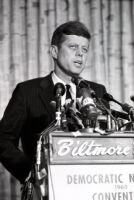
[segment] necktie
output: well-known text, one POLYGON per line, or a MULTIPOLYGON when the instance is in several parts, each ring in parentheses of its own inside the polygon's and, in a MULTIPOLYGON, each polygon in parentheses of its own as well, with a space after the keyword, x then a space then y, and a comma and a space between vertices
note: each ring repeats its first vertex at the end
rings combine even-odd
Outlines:
POLYGON ((72 99, 71 93, 70 92, 70 88, 71 86, 67 84, 66 87, 66 99, 72 99))

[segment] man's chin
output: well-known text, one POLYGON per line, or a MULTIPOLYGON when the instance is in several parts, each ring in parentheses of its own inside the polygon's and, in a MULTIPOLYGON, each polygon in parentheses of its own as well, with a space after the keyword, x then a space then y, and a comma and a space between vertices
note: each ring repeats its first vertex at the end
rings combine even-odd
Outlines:
POLYGON ((82 73, 80 72, 81 73, 75 72, 70 72, 68 75, 72 77, 77 77, 82 73))
POLYGON ((71 72, 72 75, 77 77, 80 76, 81 72, 82 74, 83 68, 82 70, 78 70, 71 72))

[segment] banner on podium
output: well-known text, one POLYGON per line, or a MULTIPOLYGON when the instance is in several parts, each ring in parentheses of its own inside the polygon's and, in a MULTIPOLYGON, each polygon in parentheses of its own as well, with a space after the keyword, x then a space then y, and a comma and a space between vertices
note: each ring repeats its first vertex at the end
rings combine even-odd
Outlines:
POLYGON ((115 134, 108 136, 100 136, 93 134, 83 134, 76 136, 70 133, 61 133, 55 132, 49 135, 49 159, 48 174, 49 196, 49 200, 134 200, 134 135, 120 134, 115 134))
POLYGON ((49 176, 51 177, 49 180, 49 199, 52 200, 108 200, 134 200, 134 164, 130 165, 125 164, 121 165, 102 165, 51 165, 49 169, 49 176))

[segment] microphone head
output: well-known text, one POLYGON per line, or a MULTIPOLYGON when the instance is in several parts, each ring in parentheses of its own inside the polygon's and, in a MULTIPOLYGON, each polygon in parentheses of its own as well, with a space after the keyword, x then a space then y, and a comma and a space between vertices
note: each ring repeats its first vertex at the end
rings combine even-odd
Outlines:
POLYGON ((82 96, 81 102, 81 106, 80 111, 82 114, 83 119, 95 120, 97 118, 98 114, 97 109, 95 105, 94 101, 91 96, 91 90, 87 88, 80 88, 80 92, 79 90, 81 96, 82 96))
POLYGON ((112 95, 108 93, 104 93, 103 98, 108 101, 113 101, 114 100, 112 95))
POLYGON ((89 87, 89 86, 88 82, 81 77, 72 77, 72 82, 75 83, 76 86, 81 88, 85 88, 89 87))
POLYGON ((130 96, 131 101, 133 101, 134 103, 134 95, 130 96))
POLYGON ((96 93, 92 88, 90 92, 91 93, 91 97, 94 98, 96 98, 97 100, 98 96, 97 97, 96 93))
POLYGON ((64 84, 63 84, 59 82, 55 84, 54 87, 54 94, 56 97, 61 96, 63 96, 65 93, 65 88, 64 84))

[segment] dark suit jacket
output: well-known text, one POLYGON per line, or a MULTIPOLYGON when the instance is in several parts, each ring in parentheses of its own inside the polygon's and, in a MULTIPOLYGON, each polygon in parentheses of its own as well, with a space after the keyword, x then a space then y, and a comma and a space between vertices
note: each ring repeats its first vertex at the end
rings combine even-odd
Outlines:
MULTIPOLYGON (((13 175, 22 183, 23 183, 31 168, 32 161, 36 151, 36 142, 41 131, 45 129, 55 117, 55 113, 53 109, 50 105, 50 101, 54 100, 53 90, 54 86, 50 74, 43 78, 39 78, 23 82, 18 84, 14 91, 12 96, 6 109, 3 117, 0 123, 0 160, 7 169, 13 175), (18 148, 19 141, 20 137, 22 142, 23 152, 18 148)), ((101 98, 106 91, 104 86, 93 82, 89 82, 91 87, 96 93, 101 98)))

